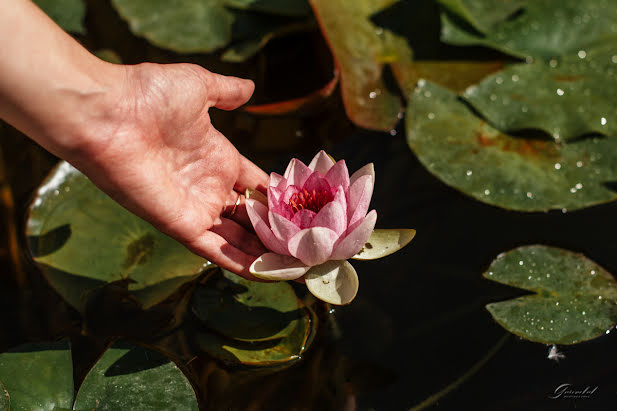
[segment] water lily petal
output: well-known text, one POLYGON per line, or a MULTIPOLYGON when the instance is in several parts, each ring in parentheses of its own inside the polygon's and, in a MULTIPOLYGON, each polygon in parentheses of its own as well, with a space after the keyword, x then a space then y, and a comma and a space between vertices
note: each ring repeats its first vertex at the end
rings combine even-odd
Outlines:
POLYGON ((313 171, 298 159, 294 158, 289 164, 285 172, 284 176, 287 180, 288 185, 295 185, 299 187, 303 186, 305 182, 313 172, 313 171))
POLYGON ((294 215, 292 219, 291 218, 292 223, 299 227, 301 229, 307 228, 311 227, 311 223, 316 215, 316 213, 311 210, 306 209, 302 209, 294 215))
POLYGON ((285 217, 271 211, 268 214, 270 226, 275 236, 285 245, 288 243, 289 239, 299 232, 301 228, 285 217))
POLYGON ((356 255, 366 243, 374 229, 376 223, 377 215, 376 211, 373 210, 343 238, 338 241, 334 248, 331 259, 338 260, 347 259, 356 255))
POLYGON ((255 260, 249 269, 250 273, 259 278, 267 280, 294 280, 304 275, 310 268, 297 259, 289 256, 286 256, 273 253, 265 253, 255 260))
POLYGON ((288 204, 291 197, 295 194, 299 193, 302 189, 298 186, 294 185, 291 185, 287 187, 286 188, 282 195, 280 196, 279 197, 278 201, 288 204))
POLYGON ((284 193, 276 187, 268 187, 268 207, 270 211, 278 214, 290 220, 293 216, 293 213, 289 206, 283 201, 281 201, 281 197, 284 197, 284 193))
POLYGON ((310 227, 326 227, 331 229, 340 236, 347 228, 345 196, 342 187, 340 187, 335 196, 335 200, 328 203, 320 210, 312 221, 310 227))
POLYGON ((337 261, 329 261, 323 264, 313 267, 306 273, 305 278, 306 285, 308 289, 313 295, 321 300, 331 304, 340 305, 349 304, 355 297, 357 293, 359 285, 358 277, 356 271, 348 261, 342 260, 337 261))
POLYGON ((368 175, 364 175, 356 180, 353 185, 350 186, 348 193, 348 226, 352 226, 356 222, 365 217, 369 207, 373 189, 373 183, 372 176, 368 175))
POLYGON ((304 184, 303 189, 307 190, 310 194, 314 189, 317 192, 324 191, 328 191, 332 188, 329 183, 319 171, 314 171, 304 184))
POLYGON ((270 228, 267 223, 268 219, 268 208, 256 200, 248 199, 246 202, 246 207, 247 213, 256 233, 264 245, 270 250, 276 252, 274 253, 289 255, 289 251, 287 249, 276 237, 270 228))
POLYGON ((350 182, 349 173, 346 164, 344 160, 340 160, 331 168, 325 176, 325 178, 332 187, 337 187, 342 186, 346 190, 350 187, 350 182))
POLYGON ((323 227, 313 227, 311 228, 303 229, 290 239, 288 246, 290 254, 299 259, 307 265, 312 266, 320 264, 328 260, 332 252, 333 246, 339 236, 331 229, 323 227))
POLYGON ((284 180, 285 180, 284 177, 277 173, 273 172, 270 175, 268 186, 271 187, 278 187, 279 184, 284 180))
POLYGON ((308 167, 313 171, 317 171, 324 175, 330 170, 334 164, 332 160, 324 150, 321 150, 312 160, 308 167))
POLYGON ((373 163, 369 163, 355 172, 350 178, 350 185, 353 185, 358 179, 359 178, 365 175, 370 175, 372 176, 372 180, 374 183, 375 179, 375 174, 374 167, 373 163))

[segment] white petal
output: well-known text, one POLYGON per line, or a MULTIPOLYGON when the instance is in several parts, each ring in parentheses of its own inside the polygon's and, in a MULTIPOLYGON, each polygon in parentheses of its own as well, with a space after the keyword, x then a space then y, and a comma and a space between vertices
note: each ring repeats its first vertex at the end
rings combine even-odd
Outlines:
POLYGON ((251 274, 261 279, 270 280, 294 280, 305 274, 310 268, 297 259, 289 256, 285 256, 273 253, 265 253, 255 260, 252 264, 249 270, 251 274))
POLYGON ((342 305, 350 303, 355 297, 357 293, 359 285, 358 275, 352 265, 347 260, 333 260, 313 267, 306 273, 305 278, 306 286, 313 295, 321 300, 331 304, 342 305))
POLYGON ((414 237, 416 233, 416 230, 410 229, 375 229, 372 233, 362 250, 351 258, 361 260, 371 260, 380 258, 391 254, 406 246, 414 237))

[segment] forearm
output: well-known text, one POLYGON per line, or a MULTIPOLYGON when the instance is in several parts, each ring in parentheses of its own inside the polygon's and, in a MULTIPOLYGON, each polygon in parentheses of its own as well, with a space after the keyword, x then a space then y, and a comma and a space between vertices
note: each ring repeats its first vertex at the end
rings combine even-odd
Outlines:
POLYGON ((101 120, 107 115, 103 97, 121 78, 121 69, 96 58, 60 28, 29 0, 0 0, 4 3, 0 15, 0 111, 0 117, 26 134, 56 155, 70 158, 70 152, 84 145, 88 123, 101 120))

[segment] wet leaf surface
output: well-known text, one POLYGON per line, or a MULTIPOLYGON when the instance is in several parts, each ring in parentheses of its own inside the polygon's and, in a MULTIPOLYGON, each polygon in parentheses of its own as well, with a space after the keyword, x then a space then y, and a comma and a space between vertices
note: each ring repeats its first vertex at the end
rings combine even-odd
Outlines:
POLYGON ((455 45, 480 45, 492 48, 517 57, 543 58, 548 59, 569 53, 575 53, 605 42, 617 40, 617 8, 612 0, 533 0, 526 3, 523 12, 510 19, 497 24, 483 36, 471 32, 460 26, 447 14, 442 14, 442 41, 455 45))
POLYGON ((311 0, 311 4, 332 52, 341 74, 341 88, 346 111, 350 119, 359 126, 370 129, 390 131, 396 123, 401 106, 400 99, 388 90, 382 80, 382 73, 385 64, 396 62, 408 62, 411 58, 411 51, 405 39, 397 36, 391 32, 375 25, 369 19, 371 15, 393 4, 396 0, 363 0, 350 3, 343 0, 311 0))
POLYGON ((0 383, 4 393, 0 393, 0 397, 5 400, 6 410, 53 410, 55 406, 71 409, 73 401, 73 370, 70 347, 67 339, 59 342, 51 343, 28 344, 22 345, 0 355, 0 383))
POLYGON ((549 344, 574 344, 606 334, 617 322, 617 282, 613 276, 597 264, 580 254, 558 248, 537 245, 520 247, 498 256, 483 276, 488 279, 533 292, 534 294, 520 297, 512 300, 489 304, 487 308, 497 322, 509 331, 529 340, 549 344))
POLYGON ((543 130, 557 138, 569 139, 592 133, 608 135, 617 135, 617 108, 615 104, 615 96, 617 92, 617 47, 614 42, 547 61, 538 61, 531 64, 516 64, 487 78, 477 86, 470 87, 464 96, 491 124, 504 131, 514 131, 533 128, 543 130))
POLYGON ((34 3, 38 6, 63 29, 68 32, 80 34, 85 34, 85 28, 83 22, 86 12, 86 6, 83 0, 34 0, 34 3))
POLYGON ((88 374, 80 387, 75 400, 75 409, 118 410, 148 411, 153 410, 176 410, 181 411, 198 409, 197 399, 190 383, 177 366, 167 358, 157 352, 123 342, 118 342, 107 350, 88 374))
POLYGON ((543 211, 553 209, 576 209, 615 200, 617 195, 609 186, 617 179, 617 143, 615 138, 590 138, 567 144, 558 144, 554 141, 526 139, 503 134, 476 117, 455 94, 432 83, 421 81, 415 92, 411 97, 406 119, 408 143, 425 167, 445 183, 483 202, 505 208, 522 211, 543 211))
POLYGON ((40 186, 32 205, 26 231, 32 255, 54 288, 72 305, 83 313, 91 291, 109 283, 118 282, 125 284, 143 306, 147 308, 163 300, 185 283, 195 278, 209 262, 195 255, 174 240, 160 232, 116 203, 96 187, 82 174, 67 163, 62 162, 40 186))
POLYGON ((257 11, 260 12, 292 16, 306 16, 312 14, 308 0, 221 0, 226 6, 257 11))
POLYGON ((506 19, 526 4, 528 0, 437 0, 450 11, 467 22, 480 32, 487 32, 493 25, 506 19))

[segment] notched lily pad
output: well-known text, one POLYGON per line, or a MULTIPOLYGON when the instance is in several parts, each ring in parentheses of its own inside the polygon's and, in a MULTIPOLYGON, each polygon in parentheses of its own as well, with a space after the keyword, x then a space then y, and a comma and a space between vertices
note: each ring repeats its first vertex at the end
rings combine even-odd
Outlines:
POLYGON ((617 194, 608 187, 617 180, 617 138, 590 138, 566 144, 559 144, 551 140, 535 140, 509 136, 498 131, 479 118, 453 93, 427 81, 421 81, 410 99, 406 120, 408 143, 425 167, 448 185, 454 187, 480 201, 508 209, 523 211, 544 211, 552 209, 573 210, 617 199, 617 194))
POLYGON ((397 62, 405 62, 411 60, 411 51, 405 39, 373 24, 370 20, 370 16, 391 5, 397 0, 359 0, 352 2, 341 0, 310 0, 313 9, 328 42, 336 63, 341 73, 341 89, 346 111, 350 119, 358 125, 365 128, 388 131, 396 124, 401 107, 401 100, 388 90, 382 80, 382 71, 385 64, 397 62))
POLYGON ((32 254, 53 287, 72 305, 83 313, 91 291, 111 283, 123 283, 144 308, 148 308, 167 298, 183 284, 196 278, 209 264, 206 260, 193 254, 183 246, 126 210, 102 192, 82 174, 66 162, 61 162, 39 188, 31 207, 26 232, 32 254))
POLYGON ((345 260, 332 260, 311 268, 305 276, 306 286, 312 294, 321 300, 334 305, 345 305, 351 303, 356 296, 359 286, 359 282, 357 274, 355 270, 351 264, 345 260))
POLYGON ((617 136, 617 108, 614 103, 617 92, 617 47, 613 42, 547 61, 539 61, 529 64, 516 64, 487 78, 477 86, 469 87, 464 96, 491 124, 504 131, 514 131, 534 128, 543 130, 557 138, 569 139, 592 133, 617 136))
POLYGON ((416 233, 416 230, 410 229, 375 229, 361 251, 352 258, 359 260, 371 260, 381 258, 391 254, 406 246, 414 237, 416 233))
POLYGON ((539 245, 521 247, 500 255, 483 275, 488 279, 534 292, 533 294, 502 302, 490 304, 486 307, 497 322, 509 331, 529 340, 549 344, 574 344, 603 335, 617 324, 617 282, 613 276, 597 264, 580 254, 557 248, 539 245))

